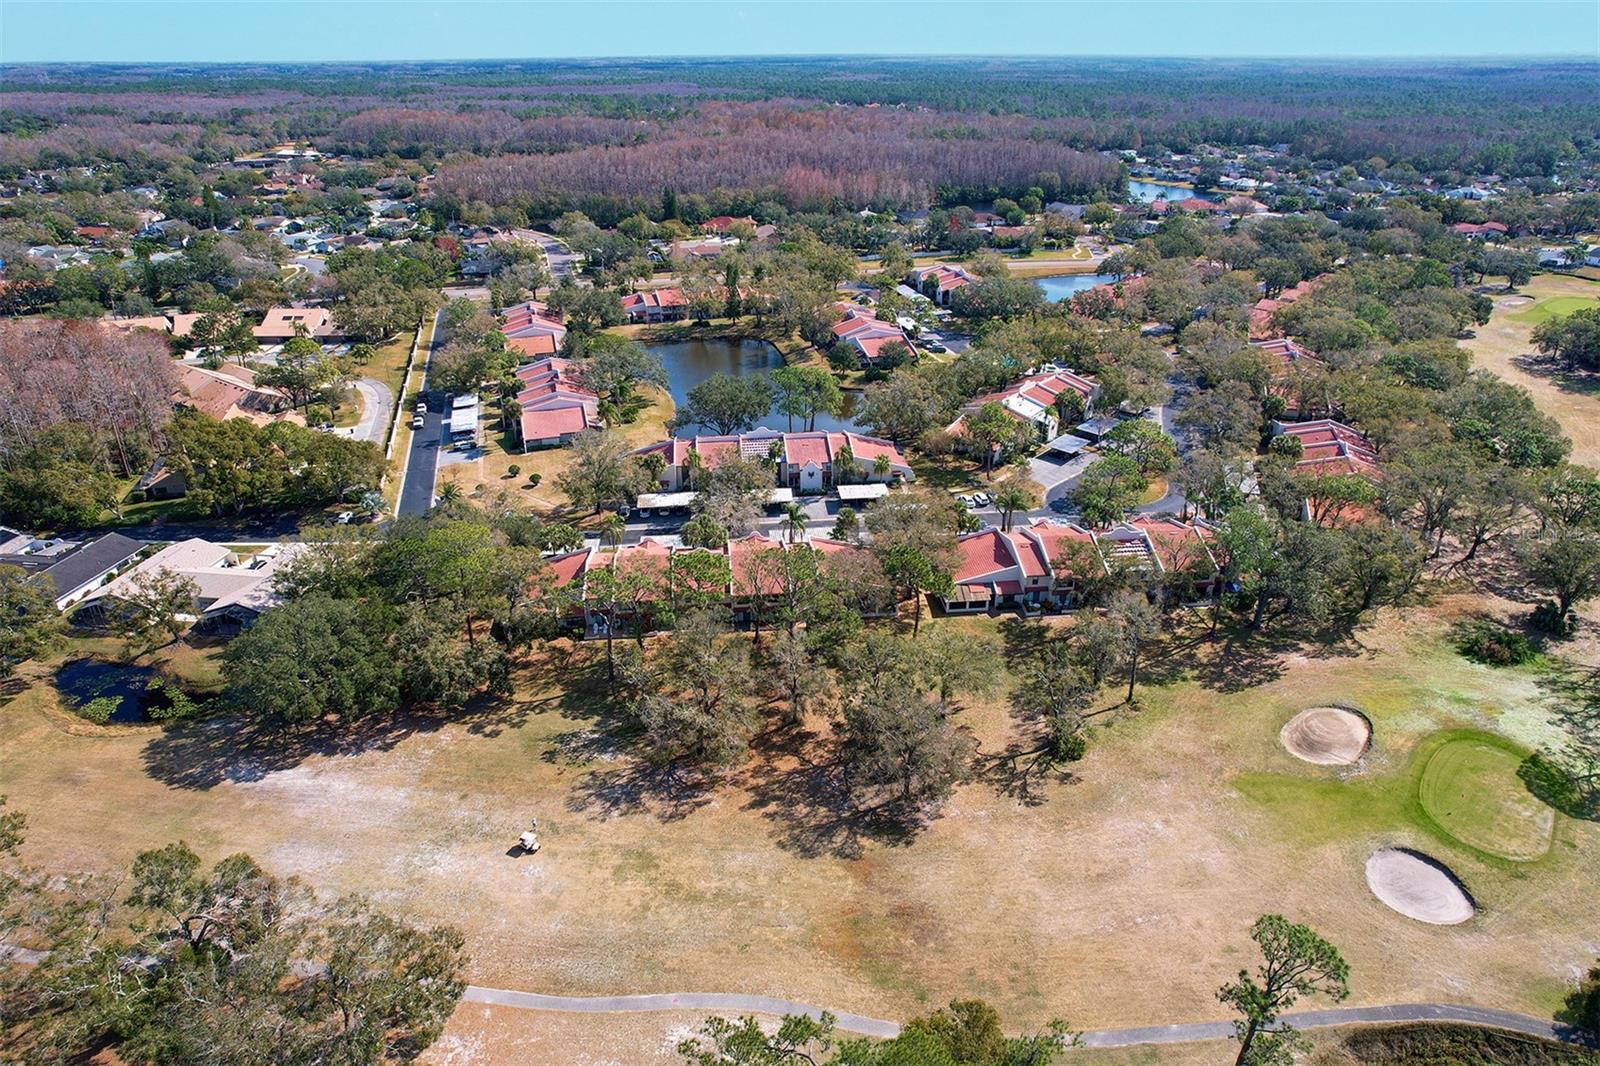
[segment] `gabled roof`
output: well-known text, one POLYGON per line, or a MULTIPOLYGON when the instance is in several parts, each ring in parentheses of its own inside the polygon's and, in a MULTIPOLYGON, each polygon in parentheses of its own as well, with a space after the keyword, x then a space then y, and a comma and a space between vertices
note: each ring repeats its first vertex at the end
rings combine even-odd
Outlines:
POLYGON ((1209 528, 1196 524, 1185 523, 1173 518, 1158 518, 1140 515, 1131 518, 1122 525, 1138 530, 1144 534, 1152 550, 1164 569, 1169 572, 1181 571, 1194 566, 1205 566, 1215 572, 1217 564, 1208 542, 1214 539, 1214 534, 1209 528))
POLYGON ((273 307, 268 310, 259 325, 253 328, 254 335, 261 339, 289 338, 295 336, 298 326, 308 336, 317 340, 340 335, 329 311, 324 308, 273 307))
POLYGON ((1052 572, 1064 577, 1081 577, 1090 575, 1073 573, 1068 564, 1077 561, 1080 556, 1094 559, 1095 577, 1105 574, 1105 565, 1097 550, 1091 553, 1076 553, 1073 546, 1086 545, 1093 549, 1097 547, 1095 535, 1091 530, 1075 525, 1039 519, 1019 531, 1023 538, 1036 545, 1052 572))
POLYGON ((819 467, 828 465, 832 457, 828 433, 797 433, 784 435, 784 461, 793 466, 804 466, 808 464, 814 464, 819 467))
POLYGON ((579 433, 589 427, 591 420, 583 408, 578 406, 566 406, 546 410, 536 409, 524 409, 520 415, 521 436, 524 441, 550 440, 569 434, 579 433))
POLYGON ((1016 548, 1004 534, 997 530, 990 529, 958 537, 957 545, 960 561, 953 578, 958 585, 996 579, 1003 572, 1020 566, 1016 548))
POLYGON ((21 556, 0 558, 0 564, 23 566, 39 581, 49 586, 57 600, 70 595, 138 555, 146 547, 143 543, 117 533, 109 533, 86 542, 72 550, 44 556, 21 556), (42 566, 31 564, 54 559, 42 566))

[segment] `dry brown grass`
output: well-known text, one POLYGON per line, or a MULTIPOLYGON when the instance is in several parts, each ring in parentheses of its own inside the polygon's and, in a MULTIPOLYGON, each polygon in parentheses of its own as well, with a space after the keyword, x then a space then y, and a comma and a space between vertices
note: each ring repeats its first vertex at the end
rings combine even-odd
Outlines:
POLYGON ((1591 466, 1600 465, 1600 382, 1592 375, 1562 375, 1532 348, 1529 340, 1536 323, 1516 318, 1537 301, 1562 296, 1600 297, 1600 284, 1576 277, 1542 274, 1514 294, 1496 296, 1493 317, 1465 345, 1473 354, 1477 365, 1487 368, 1502 378, 1529 389, 1540 409, 1558 420, 1573 443, 1572 461, 1591 466))
MULTIPOLYGON (((826 752, 815 738, 766 737, 751 764, 716 787, 699 791, 640 766, 610 731, 616 715, 586 686, 602 649, 561 647, 524 672, 513 704, 327 738, 248 737, 229 719, 95 737, 70 736, 55 724, 53 691, 35 683, 0 707, 0 790, 31 817, 27 857, 53 870, 117 871, 139 850, 181 837, 210 858, 243 849, 275 872, 300 875, 325 894, 360 890, 415 918, 456 923, 468 933, 473 983, 572 994, 721 990, 768 994, 883 1017, 906 1017, 961 995, 987 998, 1018 1028, 1060 1016, 1083 1028, 1215 1019, 1214 988, 1248 960, 1247 927, 1269 910, 1311 923, 1343 949, 1355 972, 1352 1004, 1447 999, 1542 1013, 1554 1009, 1576 969, 1600 951, 1582 901, 1600 894, 1600 825, 1558 819, 1549 856, 1512 867, 1448 845, 1403 818, 1335 816, 1325 803, 1346 787, 1394 779, 1419 741, 1441 727, 1493 728, 1529 743, 1548 735, 1546 695, 1535 672, 1474 666, 1447 647, 1446 626, 1479 601, 1462 599, 1406 621, 1387 615, 1346 643, 1298 648, 1250 644, 1175 648, 1152 664, 1138 712, 1112 715, 1067 780, 1043 783, 1033 805, 985 781, 962 786, 941 817, 905 836, 878 830, 828 803, 826 752), (1453 866, 1483 907, 1478 919, 1448 930, 1406 921, 1366 893, 1361 863, 1376 844, 1422 846, 1453 866), (1374 748, 1354 778, 1296 761, 1278 745, 1278 729, 1295 711, 1336 698, 1364 710, 1376 724, 1374 748), (530 815, 538 815, 546 848, 534 858, 506 854, 530 815)), ((1018 737, 1004 698, 969 701, 960 716, 990 752, 1018 737)), ((1037 632, 980 618, 930 621, 1023 652, 1037 632)), ((660 1045, 660 1016, 607 1024, 579 1018, 548 1031, 640 1033, 640 1054, 660 1045)), ((653 1061, 608 1051, 543 1061, 653 1061)))

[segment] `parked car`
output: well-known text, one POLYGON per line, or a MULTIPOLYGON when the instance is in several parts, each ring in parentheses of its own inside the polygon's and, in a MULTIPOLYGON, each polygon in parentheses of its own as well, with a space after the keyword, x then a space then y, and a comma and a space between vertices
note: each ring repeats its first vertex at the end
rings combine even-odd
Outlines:
POLYGON ((983 493, 977 493, 972 496, 975 505, 981 508, 990 506, 991 500, 987 494, 983 493))
POLYGON ((411 425, 414 430, 418 430, 424 428, 425 424, 425 419, 423 415, 419 414, 413 418, 411 425))

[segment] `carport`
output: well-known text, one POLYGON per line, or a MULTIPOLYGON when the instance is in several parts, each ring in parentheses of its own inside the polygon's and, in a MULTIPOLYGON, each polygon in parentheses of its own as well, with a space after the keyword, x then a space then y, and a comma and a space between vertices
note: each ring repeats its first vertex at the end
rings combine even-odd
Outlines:
POLYGON ((1068 433, 1059 436, 1048 442, 1045 450, 1049 453, 1061 455, 1070 458, 1076 456, 1092 443, 1087 439, 1068 433))

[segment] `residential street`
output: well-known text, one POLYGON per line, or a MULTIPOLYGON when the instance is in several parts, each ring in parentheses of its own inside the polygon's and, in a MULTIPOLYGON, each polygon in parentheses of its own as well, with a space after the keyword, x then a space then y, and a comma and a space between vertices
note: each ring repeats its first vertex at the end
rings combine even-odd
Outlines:
POLYGON ((545 254, 553 284, 557 284, 566 279, 575 279, 582 257, 571 251, 561 239, 553 235, 535 231, 533 235, 545 254))
POLYGON ((444 420, 443 397, 433 397, 427 390, 427 374, 434 351, 440 346, 442 313, 436 313, 433 331, 421 378, 424 399, 428 402, 424 427, 414 431, 403 472, 402 488, 397 503, 397 516, 420 515, 431 509, 444 420))

